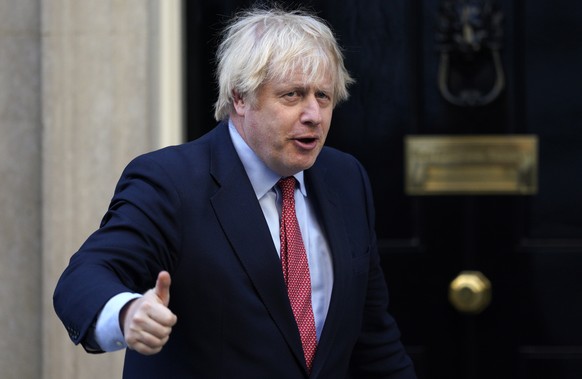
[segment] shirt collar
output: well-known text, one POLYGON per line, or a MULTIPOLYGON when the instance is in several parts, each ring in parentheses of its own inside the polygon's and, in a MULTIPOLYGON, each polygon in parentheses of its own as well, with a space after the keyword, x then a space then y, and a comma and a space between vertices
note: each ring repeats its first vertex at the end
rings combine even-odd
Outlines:
MULTIPOLYGON (((272 189, 282 177, 273 171, 257 156, 240 135, 229 119, 229 130, 230 136, 236 151, 243 164, 243 165, 258 199, 262 198, 266 193, 272 189)), ((299 184, 299 188, 303 196, 307 196, 304 180, 304 172, 302 171, 294 175, 299 184)))

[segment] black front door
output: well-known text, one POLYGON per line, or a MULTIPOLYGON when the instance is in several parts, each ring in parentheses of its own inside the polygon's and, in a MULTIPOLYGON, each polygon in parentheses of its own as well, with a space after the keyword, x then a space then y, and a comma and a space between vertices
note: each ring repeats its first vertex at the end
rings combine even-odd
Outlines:
MULTIPOLYGON (((328 144, 351 153, 362 161, 372 180, 376 204, 379 245, 391 297, 391 310, 402 328, 403 340, 416 364, 420 378, 483 379, 582 378, 582 205, 578 198, 582 196, 582 97, 578 93, 582 87, 582 3, 568 0, 501 0, 492 4, 502 17, 490 25, 480 26, 478 8, 486 7, 489 1, 448 1, 449 9, 441 0, 315 0, 302 2, 329 21, 345 49, 346 65, 356 79, 350 100, 336 109, 328 144), (470 136, 536 135, 539 143, 537 193, 530 195, 409 195, 405 192, 404 139, 409 135, 470 136), (474 29, 498 27, 496 36, 505 80, 502 92, 480 104, 469 91, 463 102, 456 104, 445 98, 438 84, 443 27, 460 20, 445 10, 460 10, 461 20, 473 22, 474 29), (464 270, 479 271, 491 282, 491 302, 480 314, 464 313, 453 307, 448 297, 450 283, 464 270)), ((212 104, 215 98, 212 60, 220 21, 251 1, 203 0, 185 1, 186 65, 187 74, 186 115, 189 139, 213 127, 212 104)), ((451 92, 459 96, 464 87, 486 93, 494 71, 482 67, 473 73, 469 68, 477 63, 454 61, 456 77, 451 77, 451 92)))

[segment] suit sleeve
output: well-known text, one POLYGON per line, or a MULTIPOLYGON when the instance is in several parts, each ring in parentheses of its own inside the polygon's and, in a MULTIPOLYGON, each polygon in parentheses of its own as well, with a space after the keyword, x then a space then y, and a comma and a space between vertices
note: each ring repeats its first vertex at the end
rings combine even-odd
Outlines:
POLYGON ((130 163, 125 170, 116 188, 114 196, 98 230, 92 234, 76 253, 72 256, 56 287, 53 298, 54 308, 75 344, 82 343, 88 352, 96 352, 91 340, 86 338, 93 327, 97 316, 102 308, 109 299, 122 292, 135 292, 142 293, 154 286, 157 275, 161 270, 172 271, 179 246, 180 233, 179 226, 180 195, 173 184, 171 176, 155 161, 146 156, 142 156, 130 163))
POLYGON ((400 332, 395 321, 388 312, 389 298, 385 280, 380 262, 375 231, 375 215, 371 187, 365 170, 359 165, 362 180, 366 199, 366 205, 371 249, 367 291, 365 302, 363 320, 360 336, 353 351, 350 369, 351 374, 353 378, 373 378, 412 379, 416 377, 412 363, 400 340, 400 332))

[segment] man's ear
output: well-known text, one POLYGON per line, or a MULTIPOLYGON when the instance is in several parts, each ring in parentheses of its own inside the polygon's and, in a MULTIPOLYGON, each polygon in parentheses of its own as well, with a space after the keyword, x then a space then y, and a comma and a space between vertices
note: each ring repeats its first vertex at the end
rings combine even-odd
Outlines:
POLYGON ((238 116, 244 116, 245 113, 248 106, 248 105, 245 101, 244 97, 237 92, 233 90, 233 105, 236 112, 238 116))

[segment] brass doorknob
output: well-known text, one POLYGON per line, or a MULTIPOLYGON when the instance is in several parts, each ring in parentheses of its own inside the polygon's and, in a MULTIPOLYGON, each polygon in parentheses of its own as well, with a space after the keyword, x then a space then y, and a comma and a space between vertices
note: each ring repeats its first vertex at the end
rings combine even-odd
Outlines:
POLYGON ((491 300, 491 283, 480 271, 463 271, 450 283, 449 290, 449 300, 453 307, 460 312, 465 313, 476 314, 480 313, 487 308, 491 300))

